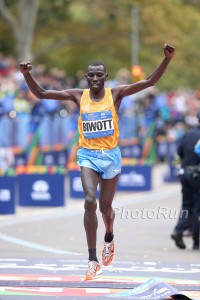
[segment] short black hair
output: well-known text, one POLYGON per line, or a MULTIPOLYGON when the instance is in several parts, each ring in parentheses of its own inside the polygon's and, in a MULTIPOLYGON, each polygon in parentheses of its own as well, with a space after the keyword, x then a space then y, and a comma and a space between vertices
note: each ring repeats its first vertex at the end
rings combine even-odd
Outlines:
POLYGON ((107 73, 106 67, 105 64, 99 61, 95 61, 91 62, 88 66, 88 67, 91 66, 103 66, 105 74, 107 73))

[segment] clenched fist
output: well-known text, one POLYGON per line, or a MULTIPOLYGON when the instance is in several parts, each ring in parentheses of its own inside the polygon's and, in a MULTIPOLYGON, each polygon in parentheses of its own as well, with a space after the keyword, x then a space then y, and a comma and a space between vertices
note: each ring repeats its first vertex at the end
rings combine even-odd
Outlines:
POLYGON ((29 61, 24 61, 20 63, 19 66, 20 70, 22 74, 26 74, 30 72, 32 68, 32 66, 29 61))
POLYGON ((165 43, 163 47, 165 55, 168 59, 171 59, 174 55, 175 51, 175 47, 172 46, 166 43, 165 43))

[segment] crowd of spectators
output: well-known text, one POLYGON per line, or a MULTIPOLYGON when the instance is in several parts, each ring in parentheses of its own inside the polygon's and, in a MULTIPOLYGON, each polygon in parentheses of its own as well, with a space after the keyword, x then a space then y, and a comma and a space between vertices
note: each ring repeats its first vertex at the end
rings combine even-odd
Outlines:
MULTIPOLYGON (((24 149, 28 147, 31 137, 39 129, 39 146, 61 144, 68 146, 74 135, 77 130, 77 124, 78 112, 73 102, 68 101, 68 103, 44 99, 40 101, 36 99, 27 87, 22 75, 19 71, 17 63, 14 58, 0 54, 0 148, 18 147, 24 149)), ((157 88, 153 87, 134 95, 125 98, 122 103, 120 110, 119 127, 120 125, 120 141, 126 141, 128 144, 137 139, 141 141, 143 140, 150 125, 154 123, 154 137, 157 142, 160 136, 168 139, 175 140, 180 138, 188 126, 190 127, 196 125, 196 113, 200 108, 200 96, 198 91, 190 91, 183 89, 171 92, 160 92, 157 88)), ((59 90, 77 87, 82 88, 87 88, 87 83, 84 77, 84 71, 78 70, 76 75, 73 79, 68 75, 66 71, 53 67, 48 73, 44 65, 35 65, 33 71, 34 78, 45 88, 59 90)), ((131 73, 126 69, 119 70, 114 78, 107 81, 107 86, 111 87, 117 85, 130 83, 132 80, 131 73)))

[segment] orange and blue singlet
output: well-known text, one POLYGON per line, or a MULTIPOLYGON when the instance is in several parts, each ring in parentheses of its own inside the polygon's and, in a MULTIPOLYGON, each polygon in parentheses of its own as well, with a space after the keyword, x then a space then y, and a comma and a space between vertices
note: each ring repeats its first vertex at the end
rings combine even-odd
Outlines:
POLYGON ((115 148, 118 144, 119 131, 118 128, 118 116, 115 109, 113 100, 110 88, 105 88, 105 94, 103 99, 99 102, 95 102, 90 99, 89 93, 90 89, 85 89, 81 98, 80 105, 80 116, 78 122, 78 127, 80 136, 79 141, 80 146, 88 149, 99 150, 106 150, 115 148))
POLYGON ((98 172, 103 178, 112 178, 121 172, 121 154, 118 145, 119 130, 118 127, 118 116, 115 109, 111 91, 111 88, 105 88, 105 94, 102 100, 98 102, 92 101, 89 94, 90 90, 89 89, 85 89, 81 98, 80 105, 80 114, 78 122, 79 135, 79 146, 81 147, 78 151, 78 162, 79 166, 83 166, 91 168, 98 172))

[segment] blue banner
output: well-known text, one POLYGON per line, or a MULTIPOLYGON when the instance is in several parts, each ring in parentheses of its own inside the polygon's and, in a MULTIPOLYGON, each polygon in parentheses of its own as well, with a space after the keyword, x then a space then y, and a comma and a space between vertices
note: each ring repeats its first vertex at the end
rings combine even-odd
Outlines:
POLYGON ((65 176, 62 174, 23 174, 18 176, 19 190, 19 205, 24 206, 65 206, 65 176))
POLYGON ((27 161, 27 157, 25 152, 18 154, 15 155, 15 167, 19 166, 26 165, 27 161))
POLYGON ((138 144, 134 145, 130 145, 124 146, 120 146, 121 152, 122 157, 127 158, 141 158, 142 154, 142 144, 138 144))
POLYGON ((42 161, 41 164, 47 166, 60 166, 65 167, 67 163, 68 155, 68 151, 66 150, 57 151, 51 150, 53 151, 47 151, 42 153, 43 155, 42 161))
POLYGON ((0 177, 0 214, 14 214, 15 212, 15 177, 3 176, 4 177, 0 177))
POLYGON ((134 166, 124 166, 123 165, 121 174, 119 174, 119 178, 118 183, 117 190, 122 191, 146 191, 151 190, 152 186, 152 166, 148 165, 136 165, 134 166))
MULTIPOLYGON (((151 190, 152 186, 152 175, 151 173, 152 167, 147 165, 143 166, 137 166, 139 165, 135 166, 123 166, 122 168, 122 172, 123 173, 119 174, 119 179, 117 187, 118 192, 119 191, 146 191, 151 190)), ((80 171, 76 170, 70 170, 69 173, 69 179, 70 197, 73 198, 84 198, 84 194, 82 186, 81 179, 80 171)), ((99 197, 99 189, 97 192, 97 197, 99 197)))
POLYGON ((157 156, 160 160, 166 160, 168 158, 169 152, 168 154, 169 150, 169 145, 167 141, 161 141, 163 142, 159 142, 157 145, 157 150, 156 148, 157 156))
POLYGON ((177 143, 175 142, 171 142, 169 143, 168 144, 168 167, 169 165, 168 175, 167 173, 164 177, 164 181, 169 182, 174 182, 179 181, 179 178, 177 176, 178 169, 177 168, 177 164, 176 166, 175 161, 178 159, 176 158, 177 152, 177 143))

